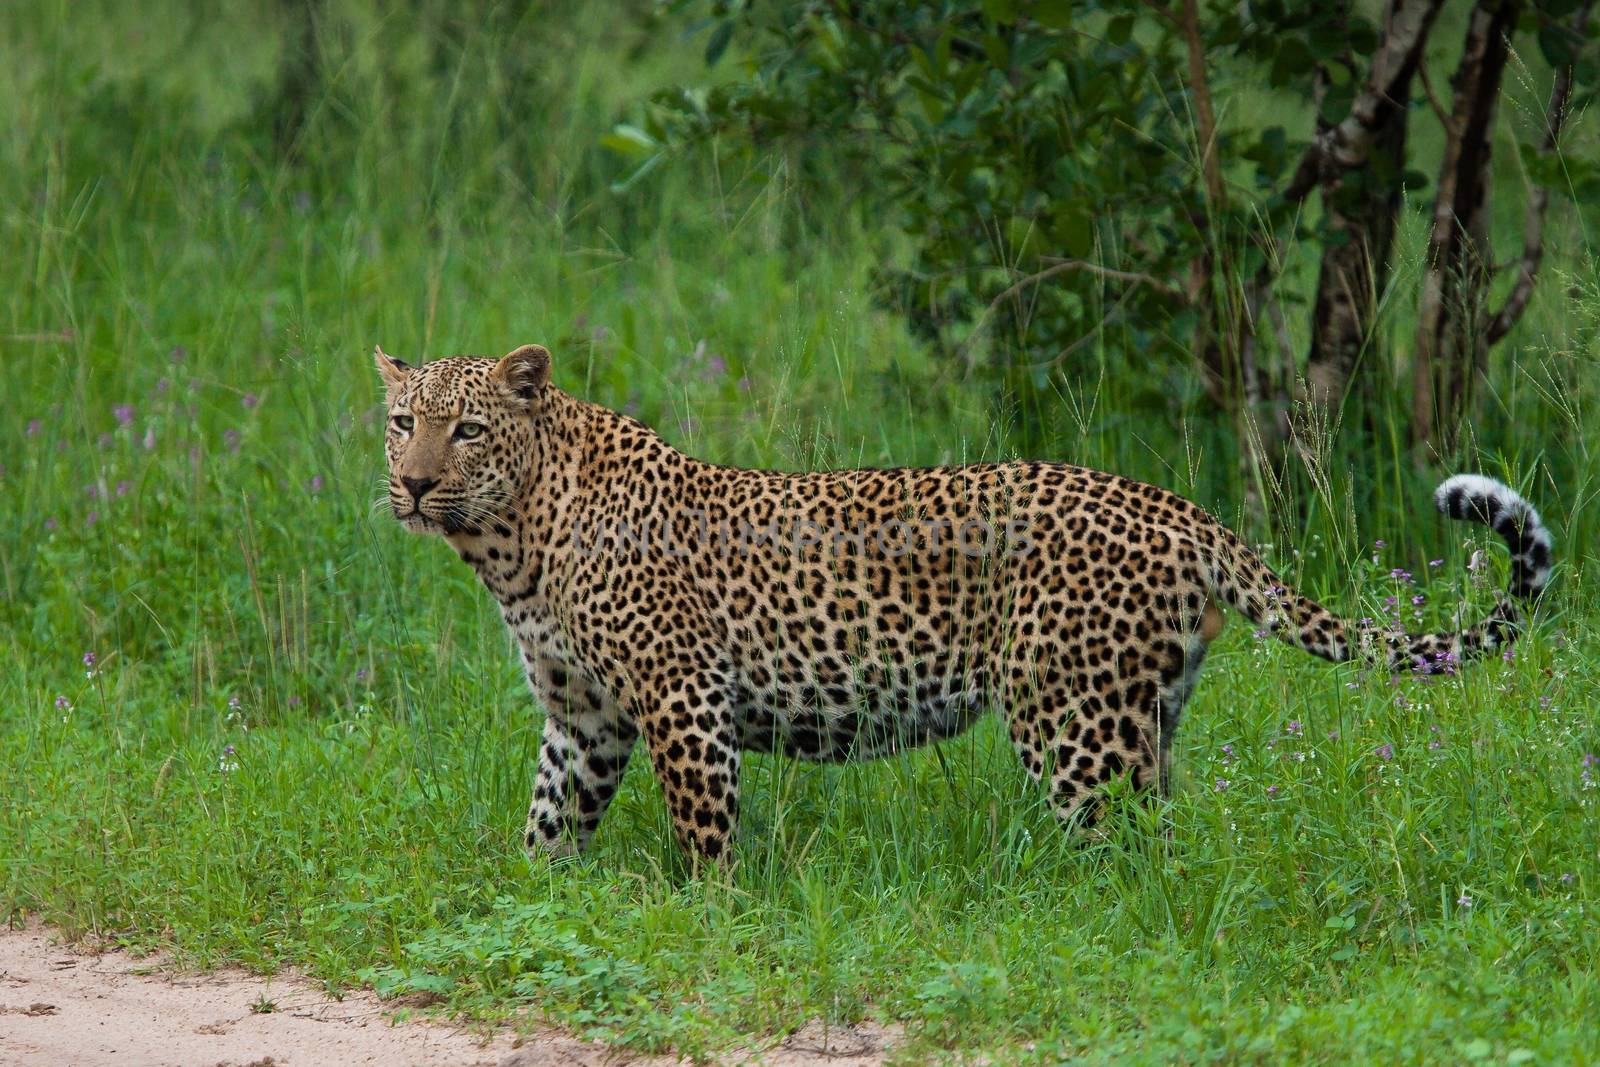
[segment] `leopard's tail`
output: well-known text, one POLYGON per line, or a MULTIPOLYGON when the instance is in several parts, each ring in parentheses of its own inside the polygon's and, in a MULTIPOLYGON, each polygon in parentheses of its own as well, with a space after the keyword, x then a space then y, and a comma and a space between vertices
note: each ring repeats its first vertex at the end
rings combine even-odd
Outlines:
POLYGON ((1473 520, 1489 526, 1505 540, 1512 557, 1510 584, 1486 618, 1464 629, 1419 635, 1405 634, 1398 624, 1379 619, 1350 624, 1315 602, 1288 589, 1249 546, 1224 527, 1210 578, 1212 593, 1268 633, 1307 652, 1337 663, 1355 658, 1386 665, 1391 672, 1446 673, 1460 663, 1509 646, 1518 636, 1522 619, 1521 603, 1534 600, 1550 580, 1552 537, 1534 508, 1519 494, 1501 482, 1481 475, 1459 474, 1444 481, 1433 495, 1437 509, 1452 518, 1473 520))

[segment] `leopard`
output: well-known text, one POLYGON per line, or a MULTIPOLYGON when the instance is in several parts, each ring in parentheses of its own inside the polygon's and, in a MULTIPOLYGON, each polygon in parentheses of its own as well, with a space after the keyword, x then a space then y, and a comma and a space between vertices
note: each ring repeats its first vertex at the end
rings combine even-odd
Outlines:
POLYGON ((555 387, 549 349, 530 343, 499 357, 456 356, 412 365, 374 348, 385 396, 388 502, 401 527, 445 540, 494 598, 544 718, 523 841, 530 857, 567 858, 588 849, 641 739, 681 848, 696 863, 729 864, 736 842, 742 755, 774 752, 806 762, 839 763, 885 757, 958 736, 992 713, 1002 720, 1017 757, 1062 823, 1093 823, 1113 782, 1128 779, 1139 796, 1169 792, 1172 742, 1227 609, 1289 645, 1333 663, 1352 661, 1391 672, 1447 673, 1514 642, 1552 572, 1552 536, 1535 509, 1504 482, 1473 473, 1452 476, 1433 495, 1444 515, 1488 525, 1508 545, 1511 579, 1481 620, 1433 633, 1408 634, 1392 621, 1348 621, 1286 585, 1252 546, 1197 504, 1167 489, 1081 466, 1030 460, 939 466, 784 472, 719 465, 682 452, 641 421, 555 387))

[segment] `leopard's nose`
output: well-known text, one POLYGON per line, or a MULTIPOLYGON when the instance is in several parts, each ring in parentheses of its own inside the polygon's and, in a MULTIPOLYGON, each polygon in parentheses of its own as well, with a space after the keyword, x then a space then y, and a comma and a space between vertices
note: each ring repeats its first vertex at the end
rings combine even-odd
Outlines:
POLYGON ((413 497, 414 503, 419 504, 426 493, 438 484, 438 480, 431 478, 418 478, 403 476, 399 479, 413 497))

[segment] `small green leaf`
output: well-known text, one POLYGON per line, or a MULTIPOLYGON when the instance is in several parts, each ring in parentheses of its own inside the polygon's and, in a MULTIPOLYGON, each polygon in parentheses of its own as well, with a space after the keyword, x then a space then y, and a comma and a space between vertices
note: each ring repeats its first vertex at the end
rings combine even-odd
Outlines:
POLYGON ((1031 18, 1041 25, 1055 29, 1069 29, 1072 22, 1072 0, 1041 0, 1032 4, 1028 12, 1031 18))
POLYGON ((659 149, 659 143, 645 131, 635 126, 627 124, 619 124, 609 133, 600 138, 601 146, 620 155, 634 157, 641 156, 659 149))
POLYGON ((708 67, 714 66, 725 52, 730 42, 734 26, 733 20, 727 19, 718 24, 708 40, 705 51, 705 62, 708 67))
POLYGON ((1003 25, 1008 25, 1015 22, 1018 14, 1016 0, 984 0, 983 7, 984 16, 992 22, 1003 25))

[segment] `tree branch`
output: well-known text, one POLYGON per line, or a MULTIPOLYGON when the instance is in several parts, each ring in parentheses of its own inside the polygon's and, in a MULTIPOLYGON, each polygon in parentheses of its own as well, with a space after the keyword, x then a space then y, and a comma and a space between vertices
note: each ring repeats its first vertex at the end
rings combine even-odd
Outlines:
POLYGON ((1426 63, 1419 58, 1417 71, 1427 98, 1434 113, 1443 128, 1449 130, 1453 124, 1453 120, 1449 112, 1445 107, 1435 91, 1428 73, 1426 63))
MULTIPOLYGON (((1492 346, 1504 338, 1520 319, 1530 299, 1543 256, 1543 225, 1550 192, 1543 185, 1535 185, 1530 191, 1525 211, 1524 241, 1517 279, 1503 306, 1492 318, 1487 328, 1487 343, 1492 346)), ((1545 136, 1537 152, 1542 160, 1555 152, 1569 109, 1574 77, 1573 66, 1568 64, 1557 71, 1546 118, 1545 136)), ((1584 39, 1594 0, 1588 0, 1575 14, 1571 29, 1577 39, 1584 39)))
POLYGON ((1040 261, 1052 264, 1041 271, 1023 277, 997 295, 988 305, 974 328, 975 333, 1001 305, 1024 290, 1063 273, 1082 270, 1113 280, 1127 282, 1132 286, 1147 285, 1166 295, 1182 299, 1185 295, 1174 287, 1147 274, 1120 270, 1077 259, 1063 259, 1055 257, 1040 257, 1040 261))
POLYGON ((1086 271, 1109 280, 1128 283, 1122 299, 1141 286, 1149 287, 1169 298, 1186 301, 1187 297, 1180 289, 1148 274, 1110 268, 1086 260, 1041 256, 1039 261, 1050 265, 1037 272, 1024 276, 1003 290, 990 301, 969 334, 957 350, 958 357, 963 357, 984 330, 994 313, 1007 301, 1020 295, 1023 291, 1064 273, 1086 271))
POLYGON ((1366 163, 1374 135, 1380 126, 1383 108, 1397 99, 1396 92, 1406 84, 1418 64, 1434 20, 1445 0, 1392 0, 1386 11, 1384 32, 1370 64, 1364 87, 1344 120, 1317 132, 1284 192, 1285 199, 1294 204, 1304 200, 1331 166, 1354 170, 1366 163))
POLYGON ((1178 287, 1146 273, 1121 270, 1082 260, 1047 256, 1041 256, 1040 261, 1053 265, 1045 273, 1053 273, 1059 270, 1085 270, 1107 279, 1129 283, 1135 286, 1140 285, 1147 286, 1170 298, 1182 300, 1186 296, 1178 287))

